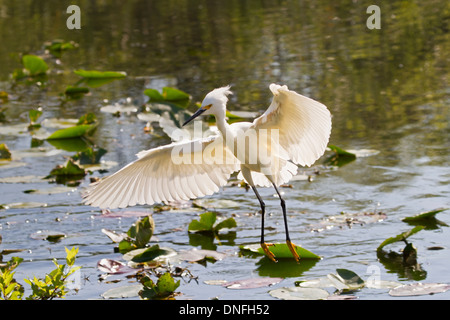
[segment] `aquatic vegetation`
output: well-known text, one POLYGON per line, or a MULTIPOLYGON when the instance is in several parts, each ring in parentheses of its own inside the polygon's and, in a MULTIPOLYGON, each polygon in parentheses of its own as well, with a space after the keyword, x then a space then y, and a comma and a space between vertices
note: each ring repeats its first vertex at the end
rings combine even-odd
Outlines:
POLYGON ((217 224, 215 224, 218 215, 214 212, 206 212, 201 214, 199 220, 194 220, 189 224, 188 229, 189 232, 200 232, 200 233, 216 235, 221 229, 228 228, 228 229, 236 227, 236 222, 234 218, 229 218, 220 222, 217 224))
MULTIPOLYGON (((74 248, 71 249, 65 248, 66 253, 65 264, 59 264, 56 259, 52 260, 56 267, 56 268, 42 278, 35 277, 32 279, 24 279, 24 282, 30 285, 32 293, 25 299, 30 300, 50 300, 58 298, 64 298, 68 291, 67 284, 71 275, 78 271, 82 267, 75 266, 76 256, 78 253, 78 248, 74 248)), ((0 267, 0 300, 22 300, 24 293, 24 287, 14 279, 15 270, 23 260, 22 258, 14 257, 4 266, 0 267)))

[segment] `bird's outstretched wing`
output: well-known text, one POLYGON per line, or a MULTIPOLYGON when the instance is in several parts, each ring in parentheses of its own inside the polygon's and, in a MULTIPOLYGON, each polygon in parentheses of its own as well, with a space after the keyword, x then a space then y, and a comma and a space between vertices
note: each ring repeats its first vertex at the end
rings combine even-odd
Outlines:
POLYGON ((192 141, 174 143, 138 153, 137 160, 129 164, 117 172, 91 185, 83 195, 84 203, 102 208, 122 208, 139 204, 146 204, 150 205, 154 203, 181 200, 187 200, 211 194, 218 191, 220 186, 225 185, 231 174, 239 169, 239 162, 224 144, 221 136, 215 136, 192 141))
POLYGON ((325 152, 331 131, 331 116, 329 111, 326 106, 312 99, 308 98, 288 89, 287 86, 280 86, 275 84, 271 84, 270 89, 274 95, 272 103, 263 115, 254 120, 252 127, 255 129, 266 129, 270 130, 275 129, 279 130, 278 134, 280 146, 286 150, 290 159, 296 164, 310 166, 325 152))

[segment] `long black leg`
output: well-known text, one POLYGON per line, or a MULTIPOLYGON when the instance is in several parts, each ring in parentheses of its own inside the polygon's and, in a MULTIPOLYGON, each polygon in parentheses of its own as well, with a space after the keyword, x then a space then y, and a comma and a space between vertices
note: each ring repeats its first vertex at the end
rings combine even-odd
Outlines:
POLYGON ((256 188, 257 187, 252 186, 252 190, 253 190, 256 196, 259 201, 261 208, 261 243, 264 243, 264 226, 265 208, 265 204, 256 188))
POLYGON ((263 250, 270 260, 277 262, 276 258, 275 257, 272 252, 267 248, 273 244, 266 244, 264 240, 264 228, 265 208, 265 204, 256 188, 257 187, 252 186, 252 190, 253 190, 260 203, 261 209, 261 238, 260 243, 263 250))
POLYGON ((285 228, 286 238, 286 242, 288 246, 296 261, 299 261, 300 258, 298 254, 295 249, 295 245, 293 245, 290 239, 288 228, 287 217, 285 202, 285 201, 282 197, 278 189, 274 183, 273 184, 273 185, 280 199, 281 206, 282 210, 285 228))

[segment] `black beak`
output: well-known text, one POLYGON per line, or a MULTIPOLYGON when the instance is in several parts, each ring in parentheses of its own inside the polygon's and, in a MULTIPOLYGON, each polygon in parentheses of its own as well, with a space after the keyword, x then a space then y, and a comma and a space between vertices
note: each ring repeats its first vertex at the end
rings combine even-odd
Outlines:
POLYGON ((184 123, 182 126, 184 126, 199 116, 208 109, 201 108, 199 109, 185 122, 184 123))

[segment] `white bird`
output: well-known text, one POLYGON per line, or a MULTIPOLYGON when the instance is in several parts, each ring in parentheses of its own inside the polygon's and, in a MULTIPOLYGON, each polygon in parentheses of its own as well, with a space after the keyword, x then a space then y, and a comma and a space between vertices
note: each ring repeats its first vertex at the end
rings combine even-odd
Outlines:
POLYGON ((103 208, 123 208, 129 206, 193 199, 218 192, 220 187, 226 184, 232 173, 240 171, 239 177, 243 178, 251 187, 259 201, 261 208, 261 246, 266 254, 273 262, 277 260, 264 241, 264 227, 265 205, 255 186, 274 187, 280 199, 283 214, 287 244, 297 262, 299 257, 289 236, 285 202, 277 188, 280 184, 287 183, 297 172, 297 165, 310 166, 325 152, 331 131, 331 115, 326 106, 314 100, 290 90, 286 87, 271 83, 270 88, 274 96, 272 102, 266 112, 252 122, 241 122, 230 124, 226 123, 226 104, 231 93, 229 86, 215 89, 206 95, 200 108, 185 122, 183 126, 199 116, 211 114, 215 116, 219 135, 193 140, 183 140, 138 153, 135 161, 127 165, 115 173, 91 185, 83 195, 86 204, 103 208))

